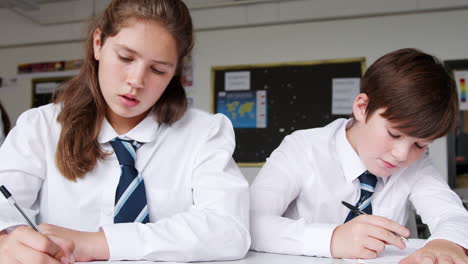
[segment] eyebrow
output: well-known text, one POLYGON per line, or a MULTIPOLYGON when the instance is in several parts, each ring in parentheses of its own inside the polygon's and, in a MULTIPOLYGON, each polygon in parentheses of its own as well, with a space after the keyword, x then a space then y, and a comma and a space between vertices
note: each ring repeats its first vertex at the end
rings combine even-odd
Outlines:
MULTIPOLYGON (((132 54, 134 54, 140 56, 140 54, 136 51, 124 45, 120 44, 116 44, 117 48, 123 49, 124 50, 132 54)), ((161 64, 166 65, 171 67, 175 66, 173 65, 175 64, 164 61, 156 60, 152 60, 150 61, 157 64, 161 64)))

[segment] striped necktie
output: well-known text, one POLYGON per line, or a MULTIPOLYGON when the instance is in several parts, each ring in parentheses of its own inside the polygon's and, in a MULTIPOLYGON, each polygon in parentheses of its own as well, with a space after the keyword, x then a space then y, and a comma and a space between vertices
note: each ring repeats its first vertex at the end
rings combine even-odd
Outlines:
MULTIPOLYGON (((377 181, 376 176, 372 174, 368 171, 366 171, 359 176, 360 185, 361 191, 360 198, 357 203, 356 207, 367 214, 372 214, 371 196, 374 192, 377 181)), ((352 211, 351 211, 346 218, 345 223, 355 218, 358 214, 352 211)))
POLYGON ((110 142, 117 156, 121 169, 121 174, 118 186, 116 191, 114 215, 114 223, 121 223, 136 222, 145 223, 149 222, 149 217, 146 196, 145 188, 142 176, 135 167, 136 151, 142 144, 133 140, 125 140, 118 138, 114 138, 110 142))

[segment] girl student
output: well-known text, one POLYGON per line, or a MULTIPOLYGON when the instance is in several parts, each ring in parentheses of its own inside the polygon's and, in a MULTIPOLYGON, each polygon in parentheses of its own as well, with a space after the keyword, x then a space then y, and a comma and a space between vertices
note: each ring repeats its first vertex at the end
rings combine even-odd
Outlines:
POLYGON ((181 62, 191 51, 193 44, 193 28, 189 12, 182 0, 113 0, 101 15, 94 19, 89 28, 83 67, 78 75, 70 81, 54 103, 27 111, 21 115, 0 150, 0 184, 5 185, 30 217, 35 218, 42 234, 24 225, 25 221, 5 199, 0 200, 0 263, 71 263, 75 261, 110 260, 199 261, 239 259, 245 255, 250 245, 248 226, 248 185, 232 158, 235 143, 232 125, 225 117, 187 108, 187 99, 180 81, 181 62))

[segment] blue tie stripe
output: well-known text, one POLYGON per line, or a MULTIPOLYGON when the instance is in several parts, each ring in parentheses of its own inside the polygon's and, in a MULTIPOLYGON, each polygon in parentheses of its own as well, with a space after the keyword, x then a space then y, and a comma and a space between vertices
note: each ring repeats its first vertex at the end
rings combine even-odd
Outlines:
POLYGON ((145 221, 143 220, 147 218, 149 214, 147 204, 136 218, 134 222, 141 222, 145 221))
POLYGON ((122 207, 127 201, 130 196, 141 183, 142 181, 142 177, 139 177, 135 178, 125 191, 118 197, 116 194, 116 198, 117 202, 115 206, 115 211, 114 216, 116 216, 120 211, 122 207))
POLYGON ((360 184, 362 190, 364 190, 370 192, 374 192, 374 187, 373 187, 370 185, 363 183, 360 184))
POLYGON ((149 215, 147 206, 145 186, 142 176, 135 167, 136 154, 136 150, 142 145, 136 141, 129 141, 117 138, 115 138, 110 142, 118 159, 121 169, 121 173, 119 183, 116 190, 115 204, 114 219, 114 223, 121 223, 134 222, 149 223, 149 215))
POLYGON ((123 141, 122 143, 125 148, 126 148, 128 152, 132 157, 134 162, 136 159, 136 155, 134 147, 134 145, 128 142, 123 141))
MULTIPOLYGON (((359 209, 367 214, 372 214, 372 207, 371 200, 372 200, 371 196, 373 195, 377 181, 376 176, 371 174, 370 172, 366 171, 359 177, 361 192, 360 197, 356 205, 359 209)), ((358 214, 351 211, 346 218, 345 223, 355 218, 358 214)))

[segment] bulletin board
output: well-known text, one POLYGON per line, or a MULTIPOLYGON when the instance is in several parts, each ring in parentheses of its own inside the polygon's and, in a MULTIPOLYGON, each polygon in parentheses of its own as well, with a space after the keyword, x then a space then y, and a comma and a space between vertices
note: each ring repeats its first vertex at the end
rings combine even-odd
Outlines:
MULTIPOLYGON (((223 113, 230 119, 234 127, 236 138, 236 147, 233 157, 240 166, 261 166, 274 149, 278 147, 284 137, 297 130, 323 126, 338 118, 350 116, 351 110, 343 112, 339 110, 335 90, 335 81, 346 80, 358 80, 357 93, 359 93, 359 80, 365 69, 365 58, 351 58, 349 59, 331 60, 270 64, 223 66, 212 67, 211 73, 212 81, 212 104, 214 113, 223 113)), ((354 96, 345 96, 344 100, 348 102, 353 100, 354 96)))
POLYGON ((59 89, 61 84, 66 81, 73 77, 71 76, 63 76, 59 77, 55 77, 39 78, 32 79, 32 104, 31 102, 32 107, 39 107, 39 106, 51 103, 56 93, 59 89))
POLYGON ((467 148, 468 144, 468 93, 467 89, 468 75, 468 59, 459 59, 457 60, 450 60, 444 61, 445 66, 454 79, 457 88, 460 111, 460 113, 456 131, 450 131, 447 137, 447 150, 448 172, 448 183, 451 188, 468 188, 468 152, 467 148))

